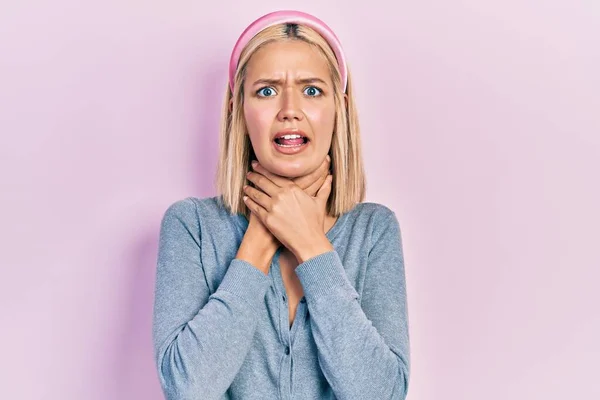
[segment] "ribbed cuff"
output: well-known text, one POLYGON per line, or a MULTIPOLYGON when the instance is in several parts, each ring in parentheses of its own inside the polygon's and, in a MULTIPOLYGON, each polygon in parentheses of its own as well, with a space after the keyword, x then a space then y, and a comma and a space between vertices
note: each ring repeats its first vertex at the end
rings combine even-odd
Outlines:
POLYGON ((218 289, 227 291, 236 295, 244 300, 257 309, 263 301, 271 280, 268 275, 266 275, 251 264, 245 261, 238 259, 233 259, 230 263, 229 267, 221 282, 218 289))
POLYGON ((322 297, 331 296, 334 291, 344 292, 352 298, 358 298, 358 294, 348 279, 342 263, 336 250, 315 256, 307 260, 296 267, 295 271, 302 285, 304 293, 308 303, 317 300, 322 297))

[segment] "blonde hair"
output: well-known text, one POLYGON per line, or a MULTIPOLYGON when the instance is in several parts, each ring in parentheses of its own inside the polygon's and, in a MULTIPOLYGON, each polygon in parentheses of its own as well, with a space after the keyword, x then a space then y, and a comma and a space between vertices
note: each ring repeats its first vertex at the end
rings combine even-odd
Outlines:
POLYGON ((336 217, 351 210, 358 203, 364 201, 366 186, 362 155, 360 133, 357 112, 352 87, 351 74, 348 70, 347 95, 347 105, 345 102, 338 64, 332 49, 324 38, 311 28, 301 25, 284 23, 264 29, 251 39, 240 55, 236 72, 233 93, 228 82, 222 111, 220 134, 220 153, 216 177, 216 187, 223 200, 223 204, 230 213, 242 213, 249 217, 249 211, 242 199, 244 185, 249 183, 246 178, 246 173, 251 170, 250 163, 255 157, 249 137, 246 133, 246 127, 243 109, 243 89, 248 61, 257 50, 271 42, 285 40, 301 40, 318 49, 328 62, 334 87, 334 97, 336 112, 334 129, 330 151, 332 175, 332 189, 327 206, 327 214, 336 217))

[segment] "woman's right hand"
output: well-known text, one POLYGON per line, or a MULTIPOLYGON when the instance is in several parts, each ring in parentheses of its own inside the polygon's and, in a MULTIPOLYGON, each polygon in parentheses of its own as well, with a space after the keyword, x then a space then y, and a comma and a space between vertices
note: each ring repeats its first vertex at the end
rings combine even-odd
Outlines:
MULTIPOLYGON (((237 253, 236 258, 244 260, 248 262, 256 267, 266 274, 268 273, 272 258, 281 244, 271 233, 254 213, 250 213, 248 228, 245 233, 237 253)), ((310 174, 299 178, 292 179, 292 181, 305 191, 308 195, 315 196, 320 187, 322 186, 330 171, 330 157, 328 154, 322 165, 310 174)))

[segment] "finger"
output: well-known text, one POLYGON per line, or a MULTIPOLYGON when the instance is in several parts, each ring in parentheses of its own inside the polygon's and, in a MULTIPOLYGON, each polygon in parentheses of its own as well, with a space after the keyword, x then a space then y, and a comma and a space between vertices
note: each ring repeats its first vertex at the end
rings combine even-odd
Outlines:
POLYGON ((294 183, 304 190, 308 192, 312 195, 314 195, 322 184, 327 175, 329 171, 330 163, 330 158, 328 154, 327 156, 320 166, 316 170, 309 174, 305 176, 293 179, 294 183))
POLYGON ((243 200, 244 202, 250 210, 251 212, 258 216, 258 217, 264 225, 264 223, 267 212, 264 208, 247 196, 243 196, 243 200))
POLYGON ((253 163, 253 169, 258 173, 266 177, 273 183, 277 186, 280 187, 284 187, 289 184, 290 181, 291 180, 274 174, 264 168, 260 163, 256 162, 256 164, 253 163))
POLYGON ((332 184, 332 175, 328 175, 328 176, 325 182, 321 187, 317 193, 317 198, 321 201, 326 204, 328 198, 331 192, 332 184))
POLYGON ((253 187, 245 185, 243 189, 244 193, 249 197, 255 202, 268 211, 272 210, 271 209, 272 199, 268 195, 253 187))
POLYGON ((280 188, 279 186, 272 181, 268 177, 256 172, 249 171, 247 174, 247 179, 251 182, 255 184, 257 188, 258 188, 271 197, 275 195, 280 188))

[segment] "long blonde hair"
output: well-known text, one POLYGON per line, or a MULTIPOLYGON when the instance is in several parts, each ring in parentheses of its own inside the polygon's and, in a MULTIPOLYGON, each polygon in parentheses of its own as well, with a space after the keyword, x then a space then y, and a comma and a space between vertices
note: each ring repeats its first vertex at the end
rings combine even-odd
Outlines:
POLYGON ((220 153, 216 177, 216 189, 222 197, 223 203, 230 213, 242 213, 249 217, 249 211, 242 199, 243 195, 243 185, 248 184, 246 173, 251 170, 250 163, 255 157, 247 131, 243 110, 244 93, 243 89, 248 61, 259 48, 271 42, 285 40, 301 40, 317 48, 328 62, 334 87, 334 97, 336 112, 335 123, 330 152, 333 179, 331 193, 327 206, 327 214, 336 217, 351 210, 357 203, 364 201, 366 186, 362 156, 360 132, 356 107, 353 95, 351 75, 349 70, 345 101, 337 60, 331 48, 325 39, 315 31, 307 26, 285 23, 264 29, 251 39, 240 55, 236 72, 233 93, 228 82, 223 105, 220 130, 220 153))

